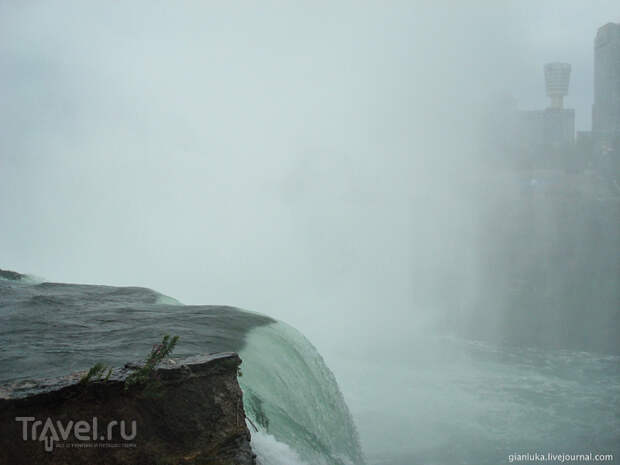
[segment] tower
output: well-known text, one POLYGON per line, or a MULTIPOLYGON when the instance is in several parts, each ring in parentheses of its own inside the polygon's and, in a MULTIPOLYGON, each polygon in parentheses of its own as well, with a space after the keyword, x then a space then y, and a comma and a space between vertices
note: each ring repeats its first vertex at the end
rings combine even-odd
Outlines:
POLYGON ((571 65, 567 63, 554 62, 545 64, 544 70, 546 94, 551 99, 550 106, 543 111, 543 141, 546 151, 553 150, 559 150, 566 153, 568 147, 574 143, 574 121, 575 117, 573 109, 565 109, 563 99, 568 93, 571 69, 571 65))
POLYGON ((571 65, 567 63, 554 62, 545 64, 544 70, 546 89, 546 94, 551 100, 550 108, 561 109, 563 108, 563 99, 568 93, 571 69, 571 65))

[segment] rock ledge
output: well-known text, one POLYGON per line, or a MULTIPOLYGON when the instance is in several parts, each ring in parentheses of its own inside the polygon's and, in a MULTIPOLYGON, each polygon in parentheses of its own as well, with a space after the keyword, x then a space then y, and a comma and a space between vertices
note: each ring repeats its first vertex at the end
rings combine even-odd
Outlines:
POLYGON ((124 380, 131 371, 128 367, 115 369, 108 380, 79 384, 80 374, 73 374, 62 378, 22 382, 0 387, 0 463, 16 465, 116 465, 120 464, 145 465, 211 464, 216 465, 253 465, 255 461, 250 445, 250 433, 246 426, 241 389, 237 381, 237 373, 241 360, 236 353, 220 353, 185 359, 174 364, 170 363, 156 371, 162 385, 156 397, 145 396, 139 386, 125 392, 124 380))

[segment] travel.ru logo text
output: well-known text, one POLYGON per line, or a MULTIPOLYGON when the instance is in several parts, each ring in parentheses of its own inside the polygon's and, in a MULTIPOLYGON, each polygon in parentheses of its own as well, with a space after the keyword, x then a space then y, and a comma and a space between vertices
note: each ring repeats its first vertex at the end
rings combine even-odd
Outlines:
MULTIPOLYGON (((58 419, 55 423, 49 417, 45 420, 40 420, 33 417, 16 417, 15 421, 22 423, 22 439, 25 441, 32 440, 36 440, 44 442, 45 451, 52 452, 56 443, 63 444, 72 439, 83 442, 111 441, 117 437, 115 430, 120 434, 120 438, 125 441, 132 441, 137 435, 137 426, 135 420, 131 421, 131 430, 128 434, 125 420, 118 421, 114 420, 109 422, 104 428, 100 429, 98 423, 97 417, 93 417, 90 423, 84 420, 76 421, 71 420, 64 423, 58 419)), ((76 446, 76 443, 72 443, 71 446, 76 446)))

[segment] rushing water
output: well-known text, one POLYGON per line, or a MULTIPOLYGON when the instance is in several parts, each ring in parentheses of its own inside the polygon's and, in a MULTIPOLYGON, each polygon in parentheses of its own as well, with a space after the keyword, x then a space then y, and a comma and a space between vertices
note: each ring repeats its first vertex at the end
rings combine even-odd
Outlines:
POLYGON ((355 465, 364 463, 354 424, 334 377, 312 345, 296 330, 265 316, 229 307, 182 305, 170 298, 145 288, 40 283, 26 279, 0 279, 0 385, 8 385, 15 394, 26 394, 34 388, 36 379, 61 376, 76 371, 88 369, 97 361, 116 366, 143 358, 164 333, 179 335, 181 340, 174 354, 181 357, 209 352, 238 351, 243 361, 240 381, 249 418, 258 430, 253 433, 253 448, 266 465, 355 465))
MULTIPOLYGON (((485 465, 509 463, 510 454, 541 453, 613 453, 617 464, 620 456, 620 357, 587 353, 499 347, 490 344, 431 334, 411 334, 406 343, 365 353, 342 354, 332 362, 358 426, 367 463, 372 465, 459 464, 485 465)), ((361 465, 365 462, 356 429, 335 378, 313 346, 297 330, 265 316, 228 307, 186 306, 148 289, 44 283, 7 276, 13 279, 0 279, 0 385, 8 384, 27 393, 33 379, 57 376, 87 368, 97 361, 115 365, 142 358, 163 333, 179 334, 182 339, 175 353, 179 356, 218 351, 238 351, 243 359, 241 383, 252 436, 253 448, 265 465, 361 465)))

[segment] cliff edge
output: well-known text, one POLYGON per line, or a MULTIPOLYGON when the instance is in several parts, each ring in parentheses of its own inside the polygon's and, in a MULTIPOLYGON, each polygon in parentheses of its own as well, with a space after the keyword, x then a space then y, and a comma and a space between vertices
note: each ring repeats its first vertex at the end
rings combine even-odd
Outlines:
POLYGON ((122 464, 141 465, 207 465, 253 465, 256 459, 250 448, 250 433, 246 426, 242 395, 237 379, 241 359, 234 353, 220 353, 186 359, 160 368, 155 372, 160 383, 156 393, 147 393, 138 385, 126 391, 124 381, 132 370, 127 367, 113 370, 108 379, 80 383, 81 373, 55 379, 19 382, 0 387, 0 464, 23 465, 118 465, 122 464))

